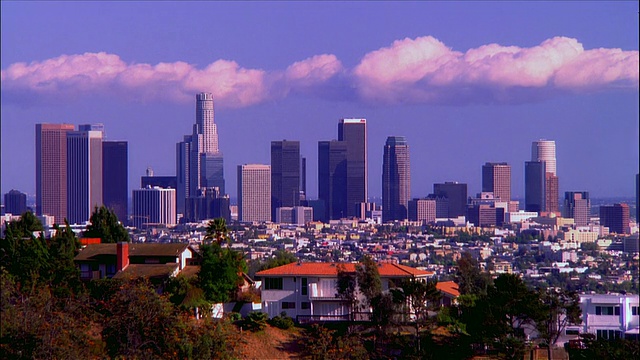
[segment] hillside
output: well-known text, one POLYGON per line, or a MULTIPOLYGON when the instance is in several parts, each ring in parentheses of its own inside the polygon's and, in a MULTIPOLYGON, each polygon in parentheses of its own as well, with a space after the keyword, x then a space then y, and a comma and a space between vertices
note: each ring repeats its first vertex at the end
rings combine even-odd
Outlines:
POLYGON ((241 359, 295 359, 300 358, 300 347, 297 342, 299 333, 299 329, 295 328, 288 330, 283 330, 271 326, 267 326, 266 330, 255 333, 248 331, 242 331, 241 336, 242 339, 239 352, 241 359))

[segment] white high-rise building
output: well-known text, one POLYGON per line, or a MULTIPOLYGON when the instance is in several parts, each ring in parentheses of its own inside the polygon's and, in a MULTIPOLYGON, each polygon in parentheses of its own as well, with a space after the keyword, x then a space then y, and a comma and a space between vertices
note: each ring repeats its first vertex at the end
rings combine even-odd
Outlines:
POLYGON ((263 222, 271 220, 271 168, 269 165, 253 164, 246 164, 244 165, 239 165, 237 169, 238 191, 238 220, 244 222, 263 222))
POLYGON ((140 228, 151 225, 159 225, 172 226, 176 224, 176 189, 168 189, 157 187, 149 187, 148 188, 133 190, 133 223, 135 227, 140 228))
POLYGON ((546 165, 546 172, 552 173, 555 176, 557 176, 556 169, 556 148, 555 141, 549 140, 539 140, 532 143, 531 161, 544 161, 546 165))
POLYGON ((67 131, 67 218, 70 224, 80 224, 89 220, 94 208, 103 205, 102 170, 102 139, 103 131, 67 131))

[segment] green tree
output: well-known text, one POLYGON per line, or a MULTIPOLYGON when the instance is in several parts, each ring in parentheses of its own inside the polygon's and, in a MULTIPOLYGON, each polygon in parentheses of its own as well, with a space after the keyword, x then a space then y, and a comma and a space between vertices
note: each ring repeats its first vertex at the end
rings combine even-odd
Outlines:
POLYGON ((127 230, 126 230, 113 211, 103 206, 99 207, 101 208, 95 207, 93 213, 90 218, 90 223, 87 227, 86 231, 83 234, 84 237, 91 238, 100 238, 102 243, 108 243, 129 242, 130 238, 127 230))
POLYGON ((473 258, 469 252, 463 252, 457 263, 458 267, 457 278, 460 294, 486 294, 487 288, 490 284, 490 279, 487 274, 483 274, 480 270, 477 260, 473 258))
POLYGON ((433 311, 438 308, 441 295, 440 291, 436 287, 438 281, 427 281, 412 279, 401 282, 399 288, 392 289, 393 296, 395 301, 403 306, 413 320, 415 329, 416 345, 420 354, 420 334, 422 328, 431 322, 429 315, 429 311, 433 311))
POLYGON ((126 358, 160 358, 167 357, 175 345, 175 339, 179 337, 179 319, 173 310, 171 303, 164 297, 157 294, 147 281, 124 281, 117 292, 110 300, 107 306, 108 314, 104 318, 102 334, 109 355, 113 358, 120 356, 126 358))
POLYGON ((247 271, 246 263, 242 254, 229 248, 222 248, 216 241, 213 244, 201 246, 202 256, 202 262, 198 276, 198 282, 199 286, 204 292, 205 298, 209 301, 216 303, 221 302, 227 302, 236 297, 238 286, 242 284, 242 273, 247 271))
POLYGON ((347 271, 346 267, 342 264, 337 264, 337 279, 336 286, 337 296, 346 302, 347 302, 350 308, 350 312, 353 320, 354 313, 357 311, 358 305, 358 298, 356 292, 356 286, 357 286, 355 274, 351 272, 347 271))
POLYGON ((225 243, 228 243, 230 240, 228 236, 228 229, 224 218, 215 218, 217 219, 210 220, 206 228, 205 241, 211 241, 215 242, 221 246, 225 243))
POLYGON ((51 285, 53 290, 58 296, 65 295, 78 294, 83 288, 79 270, 74 261, 74 257, 78 254, 80 248, 80 244, 74 233, 65 219, 65 228, 60 228, 57 224, 53 227, 56 231, 55 234, 48 242, 48 249, 50 262, 48 267, 51 271, 51 285))
POLYGON ((359 290, 364 296, 366 300, 365 306, 371 306, 372 299, 380 295, 382 291, 382 285, 377 263, 369 256, 365 256, 361 259, 360 264, 356 264, 356 278, 359 290))
POLYGON ((580 306, 580 300, 577 292, 572 292, 562 289, 557 290, 552 288, 539 291, 539 297, 543 304, 543 312, 546 315, 536 321, 536 326, 541 336, 546 342, 548 346, 548 359, 552 360, 552 349, 568 324, 580 324, 582 312, 580 306))

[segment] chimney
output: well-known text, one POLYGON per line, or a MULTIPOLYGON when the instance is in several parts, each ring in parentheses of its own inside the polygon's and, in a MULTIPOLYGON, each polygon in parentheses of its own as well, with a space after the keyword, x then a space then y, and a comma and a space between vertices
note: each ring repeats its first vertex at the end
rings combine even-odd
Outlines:
POLYGON ((116 272, 118 272, 125 269, 129 264, 129 244, 126 242, 120 242, 118 243, 117 244, 117 255, 116 272))

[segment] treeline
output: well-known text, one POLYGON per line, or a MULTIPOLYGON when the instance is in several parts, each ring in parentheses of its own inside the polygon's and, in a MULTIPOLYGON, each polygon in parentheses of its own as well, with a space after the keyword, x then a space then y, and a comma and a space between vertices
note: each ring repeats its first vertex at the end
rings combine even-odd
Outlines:
MULTIPOLYGON (((569 324, 580 323, 581 313, 578 293, 559 289, 529 288, 518 275, 504 274, 493 280, 489 274, 481 271, 475 259, 466 253, 458 262, 457 280, 461 294, 457 303, 449 307, 439 307, 440 294, 435 281, 429 282, 411 280, 398 283, 387 292, 382 293, 375 263, 365 258, 356 268, 355 274, 339 270, 337 294, 350 304, 352 313, 367 309, 371 310, 370 321, 358 322, 356 317, 352 323, 307 327, 301 341, 304 354, 309 359, 464 359, 479 355, 505 359, 522 359, 535 347, 546 348, 548 358, 553 359, 555 344, 569 324), (363 296, 354 296, 356 282, 363 296)), ((598 340, 587 334, 582 336, 581 347, 568 349, 571 358, 586 359, 596 358, 611 359, 638 358, 640 350, 638 341, 619 339, 614 341, 598 340)))
MULTIPOLYGON (((34 215, 29 212, 22 215, 20 220, 9 223, 0 244, 0 277, 2 289, 0 300, 0 359, 96 359, 115 358, 148 359, 230 359, 238 356, 240 339, 232 321, 228 319, 214 320, 207 313, 211 303, 228 301, 237 297, 237 287, 242 281, 241 273, 247 270, 243 257, 225 245, 228 240, 226 226, 222 220, 211 221, 207 229, 206 243, 202 247, 202 266, 197 276, 191 278, 177 277, 164 284, 164 294, 158 294, 158 284, 152 284, 144 279, 117 280, 107 279, 82 282, 74 260, 80 248, 79 240, 69 226, 55 227, 55 235, 47 240, 42 233, 42 225, 34 215), (192 316, 196 308, 204 312, 204 319, 196 321, 192 316)), ((102 208, 95 211, 86 235, 100 238, 105 242, 128 240, 111 211, 102 208)))

